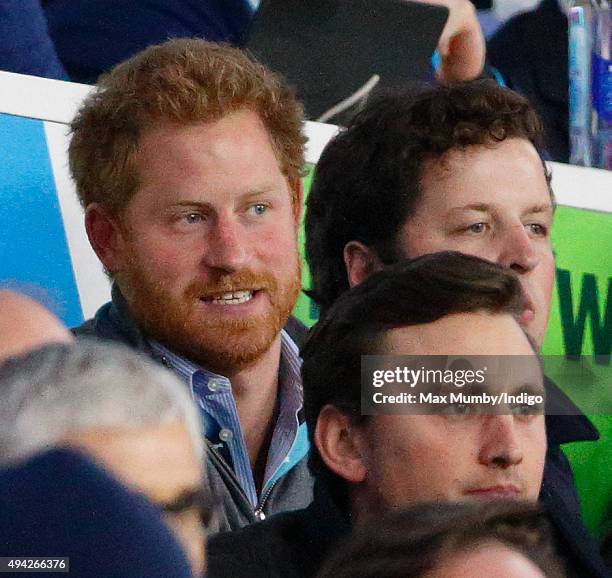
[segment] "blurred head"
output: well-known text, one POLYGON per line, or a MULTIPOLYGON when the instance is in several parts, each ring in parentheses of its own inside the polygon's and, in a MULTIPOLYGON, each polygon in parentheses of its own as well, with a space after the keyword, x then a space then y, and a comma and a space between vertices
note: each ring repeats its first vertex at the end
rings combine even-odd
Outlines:
POLYGON ((417 95, 407 93, 390 95, 372 103, 348 127, 329 143, 321 156, 309 196, 306 220, 306 252, 312 275, 312 295, 325 311, 341 293, 387 263, 438 251, 454 250, 486 259, 518 273, 526 299, 520 322, 540 345, 547 325, 554 272, 550 235, 553 207, 550 177, 541 157, 542 124, 527 100, 510 90, 498 87, 493 81, 479 80, 428 89, 417 95))
POLYGON ((37 302, 27 296, 8 290, 0 290, 0 309, 3 313, 0 317, 0 362, 12 356, 19 355, 50 343, 68 343, 72 341, 72 336, 59 319, 37 302))
POLYGON ((305 140, 302 134, 302 108, 280 79, 237 49, 194 39, 177 39, 149 48, 104 75, 72 124, 70 166, 86 216, 86 227, 93 248, 125 296, 131 313, 146 334, 211 369, 230 374, 254 363, 271 348, 291 311, 300 289, 300 272, 296 238, 301 214, 301 177, 305 140))
POLYGON ((0 456, 4 465, 22 461, 43 450, 59 446, 67 446, 84 450, 130 488, 145 495, 164 512, 165 518, 183 545, 195 569, 200 572, 204 563, 204 535, 201 521, 203 446, 197 410, 184 386, 170 372, 121 347, 80 340, 72 346, 50 346, 5 362, 0 372, 0 386, 3 402, 0 412, 0 456))
POLYGON ((565 575, 560 561, 554 550, 548 523, 541 512, 533 506, 516 503, 498 502, 485 504, 426 504, 388 514, 374 525, 360 527, 345 545, 324 567, 318 578, 403 578, 407 576, 415 578, 465 578, 477 576, 503 576, 509 578, 561 578, 565 575))
MULTIPOLYGON (((540 491, 546 446, 543 410, 527 411, 520 405, 510 405, 500 413, 464 411, 453 404, 443 405, 440 410, 417 415, 386 412, 370 416, 362 415, 361 362, 363 355, 468 356, 521 356, 522 364, 530 366, 529 383, 543 395, 542 371, 531 342, 514 317, 523 304, 517 276, 497 265, 458 253, 440 253, 392 265, 341 296, 318 323, 303 350, 303 377, 306 419, 312 441, 311 466, 317 476, 325 478, 337 498, 360 519, 389 508, 424 501, 484 501, 506 499, 535 501, 540 491)), ((524 375, 513 375, 503 384, 508 393, 517 394, 525 386, 524 375)))

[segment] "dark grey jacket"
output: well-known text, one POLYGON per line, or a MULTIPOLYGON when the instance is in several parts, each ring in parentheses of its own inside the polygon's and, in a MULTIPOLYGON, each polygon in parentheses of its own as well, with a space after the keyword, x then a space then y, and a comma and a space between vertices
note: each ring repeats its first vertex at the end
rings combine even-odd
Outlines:
POLYGON ((321 483, 315 485, 315 497, 313 503, 304 509, 277 515, 263 522, 235 532, 215 535, 207 544, 207 578, 313 578, 330 555, 335 552, 342 541, 349 535, 351 527, 350 517, 343 511, 321 483))
MULTIPOLYGON (((223 458, 206 439, 206 478, 216 500, 220 504, 213 531, 228 531, 238 529, 276 513, 303 508, 312 502, 313 479, 307 466, 307 455, 303 455, 260 499, 255 512, 240 485, 232 469, 223 458)), ((93 336, 101 339, 121 342, 136 350, 145 353, 164 365, 164 360, 152 351, 136 324, 130 317, 125 300, 115 285, 112 291, 112 301, 102 306, 93 318, 72 331, 76 336, 93 336)), ((295 342, 299 345, 306 334, 306 329, 297 319, 291 318, 285 328, 295 342)))
MULTIPOLYGON (((235 532, 216 535, 209 541, 207 546, 208 578, 313 578, 327 558, 336 551, 341 543, 350 534, 351 520, 318 482, 315 487, 315 498, 312 504, 302 510, 280 514, 263 522, 235 532)), ((549 496, 541 499, 542 506, 549 516, 558 553, 565 563, 568 578, 612 578, 612 572, 607 567, 598 550, 597 545, 579 519, 574 519, 558 496, 549 496)))

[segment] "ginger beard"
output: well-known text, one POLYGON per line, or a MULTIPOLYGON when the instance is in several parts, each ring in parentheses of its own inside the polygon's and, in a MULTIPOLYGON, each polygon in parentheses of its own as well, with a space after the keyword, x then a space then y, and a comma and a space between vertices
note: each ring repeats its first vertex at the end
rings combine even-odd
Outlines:
POLYGON ((157 340, 174 352, 183 355, 192 361, 217 373, 230 374, 250 366, 270 348, 284 326, 297 300, 301 287, 301 263, 297 254, 294 268, 280 280, 270 273, 256 273, 246 270, 231 274, 210 274, 209 282, 191 281, 178 299, 163 282, 151 279, 143 263, 132 253, 129 267, 116 274, 117 281, 128 304, 130 312, 147 337, 157 340), (270 303, 265 314, 251 315, 247 318, 227 317, 213 313, 206 315, 203 310, 201 297, 256 287, 270 303))

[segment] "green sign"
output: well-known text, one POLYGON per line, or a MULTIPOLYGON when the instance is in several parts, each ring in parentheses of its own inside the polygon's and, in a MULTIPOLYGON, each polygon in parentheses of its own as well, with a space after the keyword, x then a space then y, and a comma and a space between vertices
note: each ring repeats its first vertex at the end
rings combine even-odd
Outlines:
MULTIPOLYGON (((591 377, 580 383, 564 382, 563 376, 570 372, 550 376, 582 407, 594 407, 598 399, 609 399, 612 387, 612 214, 567 207, 558 207, 552 232, 557 268, 556 289, 553 295, 549 328, 542 352, 547 355, 564 355, 570 364, 571 359, 581 355, 590 358, 591 377)), ((585 442, 565 445, 564 449, 571 462, 579 492, 585 522, 598 535, 612 530, 612 416, 592 415, 591 419, 601 433, 601 440, 595 443, 585 442)))
MULTIPOLYGON (((313 301, 302 292, 299 297, 298 301, 294 310, 294 315, 306 325, 309 327, 315 323, 318 318, 318 311, 313 301)), ((305 253, 304 246, 305 242, 304 223, 302 218, 302 223, 298 235, 298 242, 302 259, 302 286, 306 289, 310 288, 311 284, 310 279, 310 273, 305 260, 305 253)), ((305 201, 311 184, 314 169, 314 165, 307 164, 308 173, 304 178, 304 199, 305 201)))

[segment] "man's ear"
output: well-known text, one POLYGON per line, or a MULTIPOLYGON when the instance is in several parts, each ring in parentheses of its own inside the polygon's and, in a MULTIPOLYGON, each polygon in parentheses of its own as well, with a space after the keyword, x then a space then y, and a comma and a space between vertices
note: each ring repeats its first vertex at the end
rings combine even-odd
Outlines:
POLYGON ((380 270, 384 267, 375 250, 362 243, 362 242, 353 240, 348 242, 345 246, 343 251, 343 255, 349 287, 353 287, 361 283, 375 272, 380 270))
POLYGON ((367 470, 365 463, 362 457, 361 444, 361 438, 358 432, 358 427, 352 424, 348 416, 332 405, 325 405, 318 416, 314 437, 316 446, 325 464, 330 470, 350 483, 360 483, 366 478, 367 470))
POLYGON ((293 202, 293 212, 296 229, 300 226, 304 208, 303 204, 304 200, 304 190, 302 178, 297 177, 297 178, 289 180, 289 184, 294 201, 293 202))
POLYGON ((85 226, 90 243, 96 254, 107 270, 112 273, 122 267, 125 254, 125 241, 123 233, 117 217, 109 211, 101 206, 97 203, 90 203, 85 210, 85 226))

